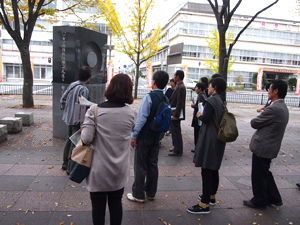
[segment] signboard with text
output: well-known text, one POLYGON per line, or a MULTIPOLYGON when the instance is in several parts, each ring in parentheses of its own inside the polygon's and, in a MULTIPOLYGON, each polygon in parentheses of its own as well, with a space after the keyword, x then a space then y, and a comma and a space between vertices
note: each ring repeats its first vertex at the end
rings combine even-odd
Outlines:
POLYGON ((109 60, 108 62, 107 71, 107 86, 111 85, 110 84, 110 80, 112 79, 113 75, 113 60, 109 60))
POLYGON ((186 88, 187 88, 187 77, 188 73, 187 69, 188 69, 187 65, 183 65, 182 67, 183 67, 184 74, 185 74, 183 82, 184 83, 186 88))
POLYGON ((299 95, 300 91, 300 71, 298 71, 298 75, 297 79, 296 90, 295 95, 299 95))
POLYGON ((146 66, 146 72, 147 84, 147 88, 152 88, 152 75, 153 77, 152 70, 152 65, 151 63, 147 63, 146 66))
POLYGON ((257 91, 261 91, 262 89, 262 85, 263 71, 263 67, 259 67, 259 69, 257 77, 257 91))

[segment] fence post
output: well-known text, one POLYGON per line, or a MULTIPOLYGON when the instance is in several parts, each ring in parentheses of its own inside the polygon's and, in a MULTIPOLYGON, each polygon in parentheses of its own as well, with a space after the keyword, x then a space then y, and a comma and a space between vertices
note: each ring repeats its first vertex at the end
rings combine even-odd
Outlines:
POLYGON ((300 98, 299 101, 299 106, 297 107, 300 107, 300 98))
POLYGON ((263 95, 262 93, 261 104, 262 106, 263 104, 263 95))

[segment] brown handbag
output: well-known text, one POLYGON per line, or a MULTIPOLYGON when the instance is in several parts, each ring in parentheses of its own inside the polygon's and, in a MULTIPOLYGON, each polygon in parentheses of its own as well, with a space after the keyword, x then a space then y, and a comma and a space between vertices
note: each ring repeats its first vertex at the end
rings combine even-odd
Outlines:
POLYGON ((87 145, 83 145, 83 144, 82 140, 79 141, 76 146, 72 151, 70 167, 70 172, 69 179, 77 183, 81 183, 89 174, 92 160, 93 153, 93 149, 91 148, 91 144, 94 141, 96 133, 97 123, 97 111, 98 107, 99 106, 95 105, 94 112, 94 123, 95 121, 94 128, 94 133, 92 142, 87 145))

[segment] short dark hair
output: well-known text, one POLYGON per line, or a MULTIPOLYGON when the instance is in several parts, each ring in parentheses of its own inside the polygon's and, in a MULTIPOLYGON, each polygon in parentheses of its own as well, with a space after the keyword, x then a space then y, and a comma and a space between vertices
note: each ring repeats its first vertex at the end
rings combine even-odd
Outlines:
POLYGON ((207 90, 205 89, 207 88, 205 83, 199 82, 201 83, 197 83, 196 86, 197 88, 202 90, 203 91, 207 90))
POLYGON ((184 78, 184 71, 182 70, 177 70, 175 73, 175 75, 180 77, 180 80, 183 80, 184 78))
POLYGON ((170 78, 170 83, 173 82, 176 84, 175 80, 172 78, 171 80, 170 78))
POLYGON ((130 78, 127 74, 121 74, 114 75, 110 82, 110 84, 106 90, 104 94, 104 95, 108 101, 109 100, 124 103, 132 104, 133 102, 132 90, 133 88, 132 80, 130 78))
POLYGON ((208 78, 206 77, 201 77, 200 79, 202 83, 204 83, 206 86, 206 90, 208 87, 208 78))
POLYGON ((160 70, 156 71, 153 75, 153 79, 156 83, 157 87, 160 89, 164 89, 167 84, 169 80, 169 76, 167 72, 160 70))
POLYGON ((216 73, 212 75, 210 82, 211 83, 213 79, 220 77, 222 78, 224 76, 220 75, 222 74, 216 73))
POLYGON ((217 93, 222 95, 225 92, 227 84, 226 83, 225 79, 221 78, 223 77, 218 77, 211 80, 211 82, 212 87, 214 88, 216 87, 216 89, 217 93))
POLYGON ((267 83, 265 89, 266 87, 266 92, 267 90, 268 92, 273 81, 269 81, 271 82, 267 83))
POLYGON ((90 67, 86 66, 82 66, 78 71, 78 74, 77 75, 79 80, 82 81, 86 81, 90 78, 92 77, 92 69, 90 67))
POLYGON ((278 96, 279 98, 284 99, 287 93, 287 83, 285 81, 281 80, 273 80, 270 87, 270 91, 276 91, 274 90, 278 89, 278 96))

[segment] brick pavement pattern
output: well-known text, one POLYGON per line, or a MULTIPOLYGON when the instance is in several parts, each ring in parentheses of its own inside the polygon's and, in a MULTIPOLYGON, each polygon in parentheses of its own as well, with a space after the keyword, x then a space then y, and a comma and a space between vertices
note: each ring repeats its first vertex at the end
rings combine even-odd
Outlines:
MULTIPOLYGON (((196 225, 200 224, 229 225, 248 225, 259 224, 263 225, 286 224, 300 224, 300 190, 295 184, 300 181, 300 120, 300 108, 289 107, 290 113, 290 118, 279 156, 272 161, 271 169, 283 199, 284 206, 280 207, 269 207, 265 210, 252 209, 244 206, 242 201, 252 197, 251 182, 251 153, 248 146, 251 137, 254 131, 250 126, 250 120, 257 115, 256 110, 260 105, 234 104, 228 104, 228 109, 236 115, 240 135, 234 143, 227 144, 225 153, 220 172, 220 181, 219 190, 216 197, 218 205, 210 207, 211 213, 207 215, 196 215, 190 214, 186 211, 187 207, 195 204, 202 188, 201 179, 201 169, 193 167, 193 153, 189 150, 193 149, 193 131, 190 125, 192 118, 192 111, 189 100, 186 105, 186 112, 187 118, 182 124, 184 143, 184 153, 182 157, 168 157, 168 149, 172 147, 170 136, 164 138, 159 156, 159 173, 158 190, 155 201, 147 201, 143 203, 130 202, 126 198, 126 193, 131 192, 131 186, 133 182, 133 149, 131 149, 131 162, 129 183, 125 188, 123 200, 124 217, 122 225, 196 225)), ((85 188, 85 183, 77 184, 70 181, 64 172, 60 168, 62 161, 62 154, 65 141, 52 137, 52 96, 35 96, 35 109, 21 109, 22 97, 17 95, 11 96, 0 96, 0 118, 13 116, 16 112, 23 111, 34 112, 34 124, 24 128, 19 134, 8 134, 8 140, 0 143, 0 225, 23 224, 27 225, 62 224, 92 224, 91 209, 89 194, 85 188)), ((142 100, 136 100, 133 105, 137 110, 142 100)), ((105 224, 109 224, 109 216, 107 212, 105 224)))

